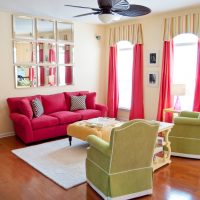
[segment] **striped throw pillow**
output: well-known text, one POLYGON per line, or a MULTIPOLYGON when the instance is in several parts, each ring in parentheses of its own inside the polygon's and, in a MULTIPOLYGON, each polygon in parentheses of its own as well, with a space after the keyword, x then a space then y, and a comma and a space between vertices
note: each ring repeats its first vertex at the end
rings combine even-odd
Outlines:
POLYGON ((44 112, 43 106, 41 102, 38 98, 36 98, 32 100, 31 103, 32 108, 34 116, 35 118, 36 116, 36 118, 41 116, 44 112))
POLYGON ((71 96, 71 106, 70 110, 72 111, 79 110, 85 110, 86 108, 86 95, 82 95, 84 96, 71 96))

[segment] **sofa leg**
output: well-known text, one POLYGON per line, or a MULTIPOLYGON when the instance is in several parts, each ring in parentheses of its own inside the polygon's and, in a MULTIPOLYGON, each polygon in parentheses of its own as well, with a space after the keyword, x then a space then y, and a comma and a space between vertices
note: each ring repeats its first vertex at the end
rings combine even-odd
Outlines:
POLYGON ((72 137, 72 136, 68 136, 69 138, 69 143, 71 147, 72 137))

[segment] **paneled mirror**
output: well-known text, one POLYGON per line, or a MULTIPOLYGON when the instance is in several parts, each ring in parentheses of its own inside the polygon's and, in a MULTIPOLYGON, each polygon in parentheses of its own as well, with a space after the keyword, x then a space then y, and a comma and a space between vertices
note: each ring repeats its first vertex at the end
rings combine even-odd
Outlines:
POLYGON ((51 20, 38 19, 37 22, 37 35, 38 39, 55 39, 55 22, 51 20))
POLYGON ((36 87, 37 83, 37 76, 36 67, 34 66, 25 66, 19 65, 21 66, 15 66, 16 80, 16 86, 19 87, 36 87))
POLYGON ((19 41, 15 41, 14 44, 14 63, 23 63, 25 64, 36 63, 36 44, 33 42, 27 42, 19 41))
POLYGON ((57 22, 57 38, 58 40, 62 40, 66 41, 73 42, 73 25, 69 23, 63 22, 57 22))
POLYGON ((53 66, 39 66, 38 69, 38 86, 56 86, 57 84, 57 67, 53 66))
POLYGON ((73 67, 71 66, 59 66, 58 69, 58 84, 59 86, 66 85, 72 85, 73 83, 73 67))
POLYGON ((16 88, 41 87, 68 85, 72 85, 74 81, 73 78, 74 74, 74 62, 73 27, 72 23, 57 21, 49 19, 41 19, 34 17, 17 16, 13 16, 13 49, 14 55, 13 64, 15 72, 16 88))
POLYGON ((59 58, 58 63, 61 64, 72 64, 73 62, 73 47, 72 45, 64 44, 59 44, 58 47, 58 60, 59 58))
POLYGON ((40 63, 56 63, 57 59, 56 58, 56 44, 54 43, 49 43, 39 42, 37 45, 37 62, 40 63))
POLYGON ((33 34, 35 33, 34 28, 34 22, 33 18, 21 16, 14 16, 13 19, 13 36, 16 38, 32 38, 36 35, 33 34))

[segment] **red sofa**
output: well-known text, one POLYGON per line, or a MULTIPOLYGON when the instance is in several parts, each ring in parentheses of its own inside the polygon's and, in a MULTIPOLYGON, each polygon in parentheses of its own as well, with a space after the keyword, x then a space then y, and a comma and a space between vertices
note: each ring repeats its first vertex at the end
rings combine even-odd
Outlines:
POLYGON ((23 97, 8 98, 7 101, 9 107, 10 113, 10 117, 13 122, 16 135, 26 144, 47 139, 66 135, 66 129, 69 124, 78 121, 92 118, 105 116, 107 111, 107 107, 103 105, 97 104, 95 103, 95 99, 96 93, 90 93, 87 91, 80 91, 78 92, 66 92, 57 94, 49 95, 37 95, 33 96, 23 97), (86 95, 86 110, 70 111, 71 99, 70 95, 86 95), (40 99, 42 103, 44 109, 44 113, 41 117, 35 118, 30 115, 31 110, 31 106, 30 101, 37 97, 40 99))

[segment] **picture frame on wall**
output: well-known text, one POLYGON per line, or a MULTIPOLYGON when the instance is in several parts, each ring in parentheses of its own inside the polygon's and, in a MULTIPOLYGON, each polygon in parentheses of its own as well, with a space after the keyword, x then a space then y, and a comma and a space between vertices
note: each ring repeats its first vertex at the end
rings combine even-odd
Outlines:
POLYGON ((158 67, 159 57, 159 52, 155 50, 151 50, 150 52, 149 50, 148 57, 148 61, 149 65, 154 67, 158 67))
POLYGON ((154 71, 150 71, 152 72, 148 72, 147 75, 147 85, 153 87, 158 87, 159 79, 159 73, 154 71))

